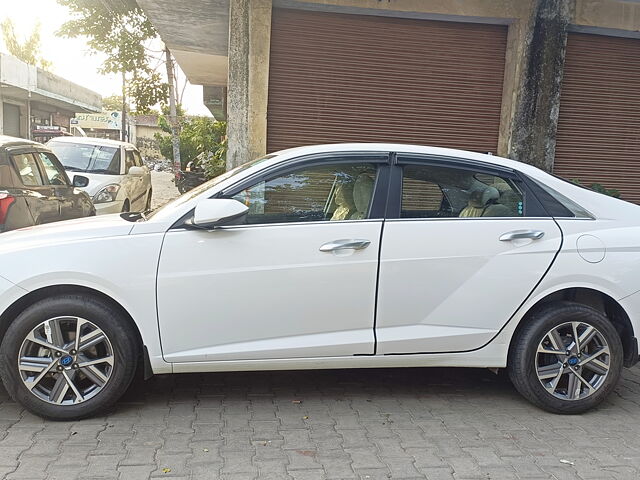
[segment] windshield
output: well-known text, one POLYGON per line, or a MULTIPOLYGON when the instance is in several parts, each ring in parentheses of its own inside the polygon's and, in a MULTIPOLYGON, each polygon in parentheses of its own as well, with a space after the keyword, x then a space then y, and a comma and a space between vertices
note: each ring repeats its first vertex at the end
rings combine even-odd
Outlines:
POLYGON ((149 218, 162 210, 176 207, 185 203, 201 194, 216 185, 243 171, 248 169, 264 161, 277 156, 273 154, 270 154, 252 161, 245 163, 214 178, 198 186, 179 197, 161 207, 146 214, 145 218, 149 218))
POLYGON ((57 142, 49 142, 47 145, 55 154, 61 162, 66 170, 78 172, 99 173, 116 175, 120 174, 120 147, 101 146, 88 144, 81 144, 57 142))

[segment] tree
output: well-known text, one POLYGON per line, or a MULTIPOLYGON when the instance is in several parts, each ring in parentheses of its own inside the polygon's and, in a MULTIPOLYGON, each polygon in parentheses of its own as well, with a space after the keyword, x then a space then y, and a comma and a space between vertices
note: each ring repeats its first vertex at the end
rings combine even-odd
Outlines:
POLYGON ((15 31, 15 26, 13 22, 10 18, 5 18, 0 25, 2 29, 3 39, 6 46, 10 54, 27 63, 41 68, 47 70, 51 67, 51 63, 43 58, 40 53, 41 46, 40 43, 40 32, 41 26, 38 21, 30 35, 22 41, 19 40, 15 31))
POLYGON ((72 17, 62 25, 58 34, 65 37, 86 37, 88 46, 95 52, 101 52, 107 56, 101 68, 101 73, 120 73, 123 78, 123 97, 130 96, 133 101, 133 107, 139 113, 147 113, 152 106, 165 103, 168 95, 168 86, 156 70, 160 65, 152 68, 153 56, 148 45, 157 35, 156 30, 140 8, 127 2, 110 3, 91 0, 58 0, 58 3, 68 8, 72 17))
MULTIPOLYGON (((180 123, 180 157, 183 170, 187 163, 194 161, 201 164, 210 179, 226 171, 226 123, 217 121, 209 117, 184 117, 180 123)), ((173 148, 171 136, 167 134, 156 134, 155 136, 158 142, 160 151, 163 156, 173 161, 173 148)), ((159 125, 164 132, 171 133, 171 127, 165 114, 159 118, 159 125)))
MULTIPOLYGON (((104 111, 118 111, 122 109, 123 99, 121 95, 110 95, 112 96, 102 97, 102 107, 104 111)), ((130 112, 130 108, 127 104, 127 112, 130 112)))

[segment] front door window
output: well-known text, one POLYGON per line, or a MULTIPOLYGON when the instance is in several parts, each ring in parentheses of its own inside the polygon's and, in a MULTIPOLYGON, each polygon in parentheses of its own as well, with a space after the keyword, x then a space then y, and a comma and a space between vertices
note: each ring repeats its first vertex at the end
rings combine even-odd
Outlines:
POLYGON ((236 194, 232 197, 250 207, 247 217, 247 224, 261 224, 303 222, 359 220, 368 218, 376 176, 376 167, 371 164, 345 164, 309 167, 260 182, 236 194))

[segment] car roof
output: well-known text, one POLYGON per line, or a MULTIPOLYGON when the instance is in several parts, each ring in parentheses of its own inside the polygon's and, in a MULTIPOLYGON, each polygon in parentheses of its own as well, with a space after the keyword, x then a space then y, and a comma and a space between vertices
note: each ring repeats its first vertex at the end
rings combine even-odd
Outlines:
POLYGON ((37 142, 22 138, 14 137, 10 136, 0 135, 0 148, 26 146, 32 145, 33 146, 38 146, 42 147, 43 145, 37 142))
POLYGON ((131 148, 136 149, 135 145, 129 143, 116 140, 100 138, 91 137, 71 136, 66 136, 64 137, 56 137, 50 140, 50 142, 61 143, 66 143, 86 145, 108 146, 113 147, 118 147, 123 146, 131 148))

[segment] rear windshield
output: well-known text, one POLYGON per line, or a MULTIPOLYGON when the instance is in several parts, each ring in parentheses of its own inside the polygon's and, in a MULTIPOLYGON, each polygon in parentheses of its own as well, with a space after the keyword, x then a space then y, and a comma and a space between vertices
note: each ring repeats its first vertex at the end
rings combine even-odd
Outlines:
POLYGON ((80 144, 56 142, 50 142, 46 145, 52 149, 66 170, 80 172, 120 175, 120 148, 116 147, 101 146, 86 144, 80 144))

